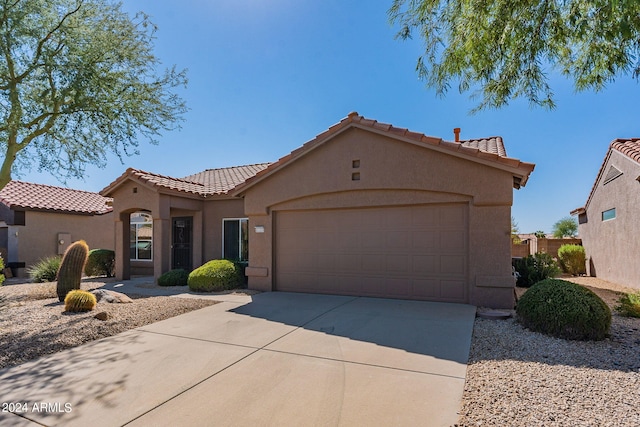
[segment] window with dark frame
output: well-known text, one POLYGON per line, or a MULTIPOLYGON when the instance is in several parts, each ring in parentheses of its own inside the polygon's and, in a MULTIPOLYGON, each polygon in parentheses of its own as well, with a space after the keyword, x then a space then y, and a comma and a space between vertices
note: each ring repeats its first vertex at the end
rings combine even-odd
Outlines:
POLYGON ((223 243, 222 254, 223 258, 241 262, 248 261, 248 218, 233 218, 231 219, 223 219, 223 243))

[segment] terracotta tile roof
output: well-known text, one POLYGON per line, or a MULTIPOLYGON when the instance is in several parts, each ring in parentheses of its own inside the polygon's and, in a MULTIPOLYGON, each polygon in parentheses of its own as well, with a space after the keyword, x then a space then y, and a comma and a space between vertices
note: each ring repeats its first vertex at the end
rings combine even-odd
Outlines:
POLYGON ((226 194, 238 185, 267 167, 270 163, 263 163, 252 165, 231 167, 227 168, 211 169, 183 178, 175 178, 131 168, 127 169, 126 172, 99 193, 103 195, 108 195, 123 182, 131 178, 139 182, 147 184, 156 187, 180 192, 193 194, 202 197, 214 195, 226 194))
POLYGON ((235 187, 268 167, 271 163, 263 163, 259 164, 215 169, 210 169, 182 178, 182 180, 199 183, 205 186, 207 194, 225 194, 235 187))
POLYGON ((606 165, 611 154, 611 150, 616 150, 634 161, 640 164, 640 138, 619 138, 614 140, 610 143, 609 148, 598 173, 584 207, 577 208, 570 212, 571 215, 575 215, 584 213, 591 200, 599 182, 604 173, 606 165))
POLYGON ((610 147, 620 152, 635 161, 640 163, 640 138, 631 138, 627 139, 616 139, 611 143, 610 147))
POLYGON ((514 187, 518 188, 525 185, 529 175, 533 171, 535 164, 523 162, 517 159, 507 157, 502 138, 498 136, 487 138, 466 140, 458 142, 451 142, 435 137, 397 127, 361 116, 356 112, 350 112, 347 117, 290 153, 238 186, 233 193, 237 195, 281 167, 313 149, 343 131, 351 127, 356 127, 384 134, 389 134, 393 137, 405 139, 420 145, 437 147, 446 151, 455 152, 460 155, 481 160, 486 160, 499 166, 508 168, 514 171, 514 187))
POLYGON ((112 207, 107 205, 113 200, 97 193, 19 181, 10 181, 0 192, 0 202, 13 209, 27 210, 50 211, 65 213, 92 215, 101 215, 112 211, 112 207))

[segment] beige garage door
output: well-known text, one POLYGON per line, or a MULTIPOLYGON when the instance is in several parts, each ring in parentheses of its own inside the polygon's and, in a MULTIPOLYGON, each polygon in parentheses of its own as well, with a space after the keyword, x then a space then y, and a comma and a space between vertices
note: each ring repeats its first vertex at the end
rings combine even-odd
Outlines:
POLYGON ((468 302, 466 280, 468 251, 467 236, 468 223, 467 204, 447 204, 380 208, 276 212, 275 289, 285 291, 322 293, 459 302, 468 302))

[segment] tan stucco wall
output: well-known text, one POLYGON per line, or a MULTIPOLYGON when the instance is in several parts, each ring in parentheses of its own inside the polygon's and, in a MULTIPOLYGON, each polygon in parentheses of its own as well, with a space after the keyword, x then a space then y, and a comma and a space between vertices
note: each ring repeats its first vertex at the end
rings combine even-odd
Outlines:
POLYGON ((588 273, 623 286, 640 289, 640 241, 637 237, 640 232, 640 226, 638 219, 640 212, 640 184, 636 179, 640 174, 640 165, 613 149, 610 156, 605 165, 603 177, 607 172, 612 164, 624 174, 603 186, 603 178, 598 183, 592 198, 587 208, 587 223, 579 224, 579 234, 586 250, 588 273), (602 212, 612 208, 616 208, 616 218, 612 220, 602 221, 602 212))
POLYGON ((319 209, 358 206, 386 206, 452 202, 465 202, 469 204, 469 255, 468 282, 470 303, 495 307, 512 307, 514 282, 511 275, 510 228, 513 181, 511 173, 471 161, 359 129, 350 129, 308 153, 247 190, 245 194, 245 210, 249 217, 249 287, 266 291, 273 290, 273 261, 274 211, 295 209, 319 209), (264 226, 264 234, 255 233, 254 226, 264 226), (360 173, 360 180, 352 181, 352 173, 360 173), (353 169, 353 160, 359 160, 360 166, 353 169))
MULTIPOLYGON (((44 212, 26 211, 25 216, 25 226, 13 226, 10 231, 19 233, 17 239, 18 254, 17 259, 11 254, 12 261, 25 262, 27 267, 43 258, 56 255, 63 251, 70 243, 81 239, 85 240, 91 249, 114 249, 115 245, 114 236, 114 222, 112 213, 101 215, 91 216, 44 212), (58 239, 58 234, 70 234, 71 239, 60 245, 58 239)), ((18 275, 24 275, 26 271, 19 271, 18 275)))
POLYGON ((126 277, 126 265, 130 263, 129 274, 148 274, 157 277, 171 269, 172 218, 189 216, 193 217, 193 246, 192 259, 193 267, 196 268, 208 260, 220 258, 222 245, 222 218, 244 218, 243 200, 235 198, 232 199, 224 196, 205 199, 196 196, 158 193, 156 188, 133 181, 125 181, 110 196, 114 198, 114 221, 116 221, 116 277, 126 277), (141 261, 137 262, 129 262, 127 213, 143 210, 150 211, 154 221, 153 262, 141 261))

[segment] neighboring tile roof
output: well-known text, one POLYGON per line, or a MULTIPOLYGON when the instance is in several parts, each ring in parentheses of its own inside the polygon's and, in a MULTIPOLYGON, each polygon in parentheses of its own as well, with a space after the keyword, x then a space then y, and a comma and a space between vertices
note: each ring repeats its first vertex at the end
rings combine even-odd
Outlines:
POLYGON ((591 200, 599 182, 604 172, 605 167, 611 154, 611 150, 616 150, 635 162, 640 163, 640 138, 619 138, 614 140, 610 143, 609 148, 597 175, 596 179, 593 185, 590 193, 584 206, 573 210, 569 214, 574 215, 584 213, 591 200))
POLYGON ((502 138, 497 136, 488 138, 466 140, 458 142, 452 142, 394 126, 390 124, 383 123, 360 116, 357 112, 350 112, 347 117, 293 151, 243 183, 234 190, 234 194, 239 194, 247 188, 253 185, 271 173, 328 140, 349 127, 357 127, 384 134, 388 134, 392 137, 403 138, 422 145, 438 146, 446 151, 455 152, 468 157, 485 160, 518 171, 518 176, 514 175, 514 187, 518 188, 526 184, 529 174, 533 171, 535 164, 523 162, 517 159, 507 157, 502 138))
POLYGON ((156 187, 192 194, 203 197, 214 195, 226 194, 238 185, 267 167, 270 163, 264 163, 252 165, 231 167, 227 168, 211 169, 183 178, 175 178, 131 168, 99 193, 105 195, 109 194, 124 181, 131 178, 143 183, 149 184, 156 187))
POLYGON ((101 215, 112 211, 112 207, 106 205, 113 200, 96 193, 53 186, 17 181, 10 181, 0 192, 0 202, 13 209, 47 211, 91 215, 101 215))
POLYGON ((640 163, 640 138, 634 138, 622 139, 621 138, 614 140, 611 144, 611 148, 616 150, 620 152, 635 161, 640 163))
POLYGON ((463 140, 459 142, 464 146, 481 150, 490 153, 495 154, 501 157, 507 157, 506 150, 502 138, 498 136, 494 136, 496 137, 492 137, 481 139, 463 140))

